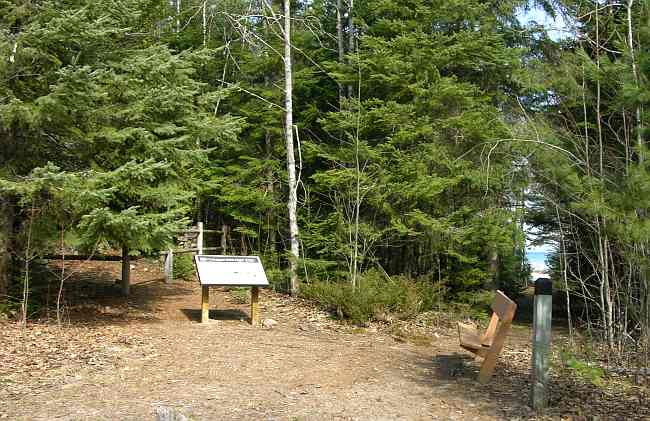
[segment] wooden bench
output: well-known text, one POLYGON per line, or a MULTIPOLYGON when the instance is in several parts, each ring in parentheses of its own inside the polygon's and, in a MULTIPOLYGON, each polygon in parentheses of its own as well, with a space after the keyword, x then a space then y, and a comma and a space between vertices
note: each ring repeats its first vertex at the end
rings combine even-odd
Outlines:
POLYGON ((478 379, 480 383, 487 383, 493 374, 495 367, 497 358, 502 349, 516 311, 517 305, 501 291, 497 291, 495 298, 491 306, 493 313, 490 322, 486 331, 482 334, 477 330, 475 326, 462 323, 458 323, 460 346, 483 359, 478 379))

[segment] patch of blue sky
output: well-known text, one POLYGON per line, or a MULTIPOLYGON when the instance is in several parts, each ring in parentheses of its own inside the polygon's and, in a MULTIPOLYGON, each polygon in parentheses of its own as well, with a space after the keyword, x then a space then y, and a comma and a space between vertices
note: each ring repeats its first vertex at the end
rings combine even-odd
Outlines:
POLYGON ((536 252, 527 250, 526 254, 528 262, 530 265, 533 273, 543 273, 548 270, 548 266, 546 261, 548 257, 548 252, 536 252))
POLYGON ((522 10, 519 14, 519 18, 522 23, 528 25, 542 25, 546 30, 550 38, 556 41, 563 39, 574 37, 574 32, 562 14, 558 13, 554 16, 549 15, 544 9, 538 6, 531 7, 527 10, 522 10))
POLYGON ((552 252, 556 249, 556 245, 553 241, 542 243, 541 240, 540 235, 535 228, 525 224, 524 229, 526 233, 526 255, 529 263, 534 273, 542 273, 548 271, 548 265, 546 264, 546 260, 551 252, 552 252))

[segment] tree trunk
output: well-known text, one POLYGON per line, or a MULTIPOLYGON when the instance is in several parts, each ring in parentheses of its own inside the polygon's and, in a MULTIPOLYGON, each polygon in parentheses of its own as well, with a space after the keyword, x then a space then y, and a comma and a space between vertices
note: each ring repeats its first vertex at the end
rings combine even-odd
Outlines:
MULTIPOLYGON (((337 0, 336 5, 336 25, 337 33, 338 51, 338 55, 339 63, 342 64, 344 63, 345 49, 344 43, 343 26, 343 9, 342 0, 337 0)), ((339 83, 339 107, 341 106, 341 102, 343 98, 344 94, 343 85, 339 83)))
MULTIPOLYGON (((359 259, 359 219, 361 200, 361 191, 360 187, 361 179, 361 170, 359 156, 359 140, 358 123, 357 126, 357 130, 355 136, 355 169, 356 173, 355 186, 354 217, 354 235, 353 264, 352 283, 353 289, 357 289, 357 279, 359 259)), ((360 107, 360 97, 358 106, 360 107)))
MULTIPOLYGON (((273 151, 271 133, 267 130, 265 133, 265 140, 266 156, 268 164, 266 172, 267 184, 266 188, 267 194, 272 197, 274 193, 274 178, 273 170, 270 164, 273 158, 272 153, 273 151)), ((276 233, 274 221, 275 221, 273 210, 269 210, 267 213, 268 237, 268 249, 270 249, 271 253, 275 253, 276 249, 276 233)))
POLYGON ((7 197, 0 199, 0 303, 6 301, 12 272, 13 232, 14 210, 13 205, 7 197))
MULTIPOLYGON (((353 16, 353 0, 349 0, 348 15, 348 52, 352 54, 355 50, 354 27, 353 16)), ((348 88, 348 97, 353 97, 353 88, 352 84, 349 84, 347 90, 348 88)))
POLYGON ((202 6, 202 22, 203 42, 203 46, 206 46, 207 42, 207 16, 206 12, 207 4, 207 0, 204 0, 202 6))
POLYGON ((241 252, 243 256, 244 256, 248 255, 248 251, 247 240, 245 235, 241 235, 241 252))
MULTIPOLYGON (((633 0, 628 0, 627 7, 628 41, 628 45, 633 75, 636 87, 639 88, 639 78, 636 61, 634 44, 632 14, 633 0)), ((642 135, 641 107, 638 103, 635 108, 636 131, 638 151, 638 160, 640 164, 643 164, 644 158, 644 153, 643 149, 644 143, 642 135)))
POLYGON ((486 289, 490 289, 495 290, 499 288, 498 281, 499 257, 498 252, 496 248, 491 248, 488 262, 488 266, 489 278, 484 286, 486 289))
POLYGON ((297 190, 293 135, 292 94, 292 72, 291 49, 291 21, 290 0, 284 0, 284 50, 285 94, 285 133, 286 143, 289 197, 288 202, 290 247, 289 266, 290 264, 290 290, 292 295, 296 295, 299 287, 297 270, 299 255, 297 214, 297 190))
POLYGON ((229 225, 227 224, 222 224, 221 243, 221 251, 223 255, 227 254, 228 243, 229 225))
POLYGON ((177 33, 180 32, 180 18, 181 4, 181 0, 177 0, 175 1, 176 15, 176 31, 177 33))
POLYGON ((130 292, 130 259, 129 250, 127 246, 123 246, 122 251, 122 257, 121 280, 121 284, 122 292, 124 296, 128 296, 130 292))
POLYGON ((559 208, 556 204, 556 214, 558 226, 560 234, 560 248, 561 252, 560 257, 560 267, 564 284, 565 293, 568 329, 570 344, 573 345, 573 333, 571 309, 570 295, 567 272, 567 255, 563 225, 563 223, 560 217, 559 208))

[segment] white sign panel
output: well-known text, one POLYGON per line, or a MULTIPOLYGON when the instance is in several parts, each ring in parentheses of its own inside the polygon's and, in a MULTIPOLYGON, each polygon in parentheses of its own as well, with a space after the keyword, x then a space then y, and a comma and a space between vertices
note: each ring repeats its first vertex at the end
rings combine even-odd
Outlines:
POLYGON ((244 286, 268 286, 268 281, 263 268, 260 258, 257 256, 232 256, 210 255, 196 255, 194 258, 199 280, 202 285, 244 286))

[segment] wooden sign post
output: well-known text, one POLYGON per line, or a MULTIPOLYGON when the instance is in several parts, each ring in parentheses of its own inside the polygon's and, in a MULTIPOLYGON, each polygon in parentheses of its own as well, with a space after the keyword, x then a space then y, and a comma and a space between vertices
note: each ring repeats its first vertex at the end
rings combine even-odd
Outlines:
POLYGON ((535 283, 534 309, 533 326, 532 387, 531 396, 532 407, 536 410, 541 410, 547 407, 549 398, 548 383, 549 379, 550 359, 551 326, 552 314, 552 284, 550 279, 546 278, 539 278, 535 283))
POLYGON ((256 256, 232 256, 210 255, 196 255, 194 258, 199 280, 202 286, 201 322, 206 323, 209 319, 209 286, 228 286, 251 287, 251 324, 259 325, 259 288, 269 286, 260 258, 256 256))

